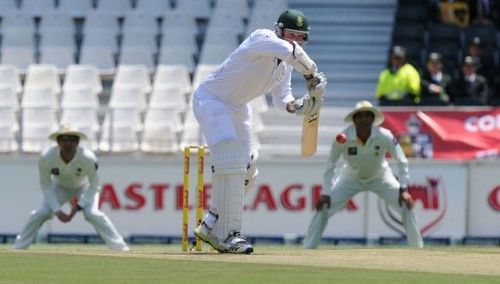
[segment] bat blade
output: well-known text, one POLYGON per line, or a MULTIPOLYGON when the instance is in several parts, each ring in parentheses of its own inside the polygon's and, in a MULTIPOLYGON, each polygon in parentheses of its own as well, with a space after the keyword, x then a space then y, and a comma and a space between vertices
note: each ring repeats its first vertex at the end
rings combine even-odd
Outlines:
POLYGON ((316 113, 304 116, 302 132, 301 145, 301 157, 309 157, 315 154, 317 147, 318 137, 319 117, 320 111, 316 112, 316 113))

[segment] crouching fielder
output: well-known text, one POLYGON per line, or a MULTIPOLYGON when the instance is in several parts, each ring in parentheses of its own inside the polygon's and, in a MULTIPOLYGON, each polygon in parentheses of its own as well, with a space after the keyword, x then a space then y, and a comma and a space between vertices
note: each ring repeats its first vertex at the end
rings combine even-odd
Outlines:
POLYGON ((106 215, 98 209, 98 204, 100 187, 97 172, 97 159, 92 151, 78 146, 80 139, 86 139, 86 135, 68 125, 63 125, 60 129, 49 136, 50 139, 56 141, 58 145, 44 151, 38 161, 40 183, 44 199, 39 209, 33 210, 27 222, 22 231, 15 239, 14 249, 27 249, 34 240, 41 226, 55 215, 63 223, 70 222, 78 211, 82 211, 85 218, 95 229, 110 249, 128 252, 129 248, 106 215), (72 205, 71 213, 67 214, 61 210, 62 206, 73 198, 77 198, 78 202, 72 205))
POLYGON ((413 209, 413 200, 407 189, 409 179, 408 162, 401 148, 389 130, 378 126, 384 119, 382 113, 368 101, 357 102, 355 109, 346 116, 345 121, 353 124, 344 130, 347 140, 339 139, 333 143, 324 176, 323 187, 326 191, 317 204, 315 213, 307 231, 303 244, 306 249, 313 249, 317 248, 329 218, 344 207, 347 201, 359 192, 372 191, 380 197, 393 208, 398 208, 401 213, 409 245, 419 248, 423 247, 423 240, 417 226, 415 214, 413 209), (399 170, 399 182, 394 176, 385 157, 388 151, 397 162, 399 170), (340 155, 345 161, 344 166, 335 174, 335 167, 340 155), (335 175, 337 178, 332 183, 332 179, 335 175))
POLYGON ((325 93, 326 79, 322 74, 318 73, 316 65, 302 49, 301 44, 307 42, 309 29, 307 20, 301 11, 289 10, 281 14, 277 22, 275 31, 264 29, 256 30, 212 73, 200 84, 193 94, 193 109, 209 148, 211 157, 213 198, 209 211, 201 225, 195 229, 195 235, 219 251, 225 253, 253 253, 253 248, 241 235, 244 187, 250 187, 257 174, 255 163, 257 154, 251 138, 251 109, 248 104, 252 99, 270 92, 276 105, 285 111, 299 115, 317 112, 320 104, 308 95, 296 100, 291 91, 291 74, 294 69, 303 74, 310 94, 321 95, 325 93))

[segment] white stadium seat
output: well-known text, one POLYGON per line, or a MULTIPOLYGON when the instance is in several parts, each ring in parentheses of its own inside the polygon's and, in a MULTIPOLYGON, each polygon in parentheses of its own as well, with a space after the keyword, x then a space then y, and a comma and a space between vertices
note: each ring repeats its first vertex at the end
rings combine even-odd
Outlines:
POLYGON ((143 136, 140 147, 141 151, 145 152, 154 153, 175 153, 179 151, 179 145, 176 133, 167 125, 153 125, 149 126, 145 126, 143 136))
POLYGON ((79 88, 73 88, 65 90, 62 97, 61 104, 61 108, 65 109, 68 108, 91 108, 95 110, 99 109, 99 103, 97 95, 90 86, 82 86, 79 88))
POLYGON ((132 9, 131 1, 129 0, 98 0, 97 2, 97 6, 96 10, 100 12, 105 12, 114 14, 120 17, 124 15, 132 9))
POLYGON ((151 85, 150 75, 147 66, 143 65, 119 65, 117 71, 113 84, 113 88, 118 87, 124 86, 131 87, 139 87, 144 94, 150 93, 152 88, 151 85))
POLYGON ((55 1, 53 0, 23 0, 22 5, 20 9, 21 12, 35 16, 40 16, 44 14, 54 12, 55 10, 55 1))
POLYGON ((91 89, 94 94, 98 94, 102 92, 103 88, 102 83, 99 76, 99 72, 96 66, 92 65, 78 65, 73 65, 67 67, 65 78, 63 85, 63 91, 66 92, 72 89, 80 89, 86 87, 91 89))
POLYGON ((23 108, 22 117, 22 150, 25 152, 40 152, 49 147, 50 147, 56 144, 48 138, 48 134, 56 130, 58 125, 55 110, 44 107, 42 108, 23 108))
POLYGON ((2 85, 0 82, 0 108, 10 108, 14 110, 18 110, 19 108, 19 103, 18 96, 15 92, 14 89, 7 85, 2 85))
POLYGON ((85 16, 89 12, 93 11, 92 0, 59 0, 59 5, 57 11, 64 13, 67 13, 74 17, 81 17, 85 16))
POLYGON ((20 78, 18 69, 13 65, 0 65, 0 85, 4 87, 8 87, 12 89, 16 94, 18 94, 23 91, 21 90, 23 89, 20 78))
POLYGON ((22 98, 21 104, 22 108, 35 108, 42 107, 54 109, 58 109, 59 105, 56 94, 50 86, 31 86, 25 88, 22 98))
POLYGON ((59 94, 61 91, 61 84, 58 72, 57 66, 50 64, 34 64, 29 66, 26 77, 26 81, 24 86, 25 88, 38 87, 49 87, 55 94, 59 94))
POLYGON ((174 109, 178 111, 185 111, 187 107, 186 97, 184 91, 177 86, 161 86, 153 89, 150 100, 149 104, 149 108, 165 108, 174 109))
POLYGON ((137 3, 135 9, 136 11, 153 15, 156 17, 162 16, 165 13, 171 10, 170 4, 168 0, 137 0, 137 3))
POLYGON ((128 108, 134 108, 140 111, 144 111, 147 105, 146 98, 145 94, 140 86, 117 85, 113 87, 108 107, 115 109, 128 108))
POLYGON ((156 69, 153 85, 153 89, 160 88, 170 87, 175 86, 179 88, 184 95, 192 91, 191 81, 188 67, 185 65, 159 65, 156 69))

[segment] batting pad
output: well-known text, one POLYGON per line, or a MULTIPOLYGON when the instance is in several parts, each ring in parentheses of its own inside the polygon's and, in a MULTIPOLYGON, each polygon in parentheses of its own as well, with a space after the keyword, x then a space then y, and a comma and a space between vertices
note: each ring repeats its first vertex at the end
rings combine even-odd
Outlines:
POLYGON ((227 140, 215 144, 212 153, 212 161, 214 168, 212 182, 215 200, 215 210, 219 217, 212 230, 212 231, 219 240, 224 241, 230 233, 235 230, 241 230, 243 203, 244 182, 246 173, 246 162, 240 144, 234 140, 227 140))

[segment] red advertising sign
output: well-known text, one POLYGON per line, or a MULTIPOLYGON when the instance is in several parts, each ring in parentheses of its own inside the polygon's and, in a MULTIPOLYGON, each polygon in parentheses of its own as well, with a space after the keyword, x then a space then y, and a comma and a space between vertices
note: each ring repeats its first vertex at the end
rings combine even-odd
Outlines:
POLYGON ((391 130, 398 139, 408 157, 415 157, 454 160, 465 160, 499 156, 500 150, 500 108, 466 109, 440 110, 419 110, 415 109, 398 111, 384 110, 385 121, 382 126, 391 130))

